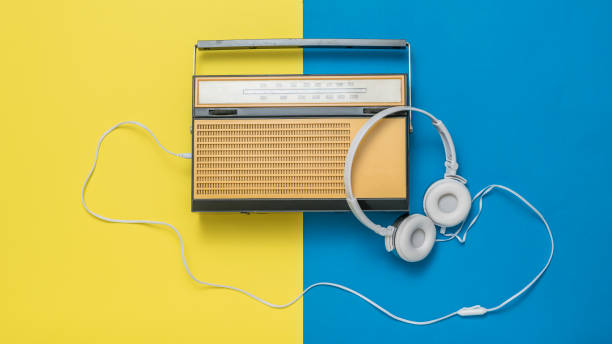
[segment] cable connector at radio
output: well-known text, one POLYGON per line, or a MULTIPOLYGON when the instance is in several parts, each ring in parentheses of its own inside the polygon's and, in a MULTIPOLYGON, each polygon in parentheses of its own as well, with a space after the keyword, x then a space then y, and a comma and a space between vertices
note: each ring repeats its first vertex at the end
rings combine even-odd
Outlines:
POLYGON ((192 153, 178 153, 177 156, 185 159, 192 159, 192 153))

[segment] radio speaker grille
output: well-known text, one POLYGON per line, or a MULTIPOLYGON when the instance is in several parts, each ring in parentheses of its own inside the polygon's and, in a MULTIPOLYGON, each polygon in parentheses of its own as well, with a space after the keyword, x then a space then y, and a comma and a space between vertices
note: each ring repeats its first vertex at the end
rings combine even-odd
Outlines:
POLYGON ((195 175, 194 196, 205 198, 287 198, 316 198, 343 197, 344 191, 343 176, 344 160, 351 140, 351 123, 346 121, 290 121, 276 120, 210 121, 198 121, 195 125, 195 158, 194 163, 195 175))
MULTIPOLYGON (((310 199, 345 198, 343 178, 344 161, 352 138, 366 119, 362 118, 268 119, 258 119, 194 120, 194 130, 193 195, 195 199, 310 199)), ((399 194, 405 194, 405 172, 399 175, 400 187, 399 194)), ((405 155, 405 148, 399 146, 398 153, 405 155)))

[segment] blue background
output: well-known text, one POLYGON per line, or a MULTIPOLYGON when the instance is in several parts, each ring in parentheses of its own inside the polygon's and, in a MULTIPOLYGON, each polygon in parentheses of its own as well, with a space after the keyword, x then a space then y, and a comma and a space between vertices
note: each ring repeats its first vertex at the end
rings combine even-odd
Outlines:
MULTIPOLYGON (((304 339, 306 343, 348 341, 475 342, 612 342, 610 289, 612 277, 610 266, 612 230, 609 226, 611 184, 609 142, 612 108, 612 19, 612 2, 598 1, 515 1, 502 3, 490 1, 348 1, 306 0, 304 4, 304 38, 405 38, 412 43, 413 69, 413 105, 429 110, 445 121, 457 145, 461 174, 467 178, 472 193, 493 182, 513 187, 541 210, 550 223, 556 240, 556 254, 548 271, 534 289, 506 309, 480 318, 455 318, 427 327, 408 326, 389 318, 354 297, 332 289, 316 289, 304 301, 304 339)), ((347 283, 400 315, 415 320, 426 320, 472 305, 495 306, 526 284, 540 269, 549 255, 549 243, 544 227, 522 204, 498 191, 485 199, 485 212, 463 246, 454 241, 437 245, 426 261, 410 265, 385 252, 382 239, 358 224, 350 213, 308 213, 304 215, 304 285, 321 280, 347 283)), ((407 58, 403 52, 323 51, 307 50, 304 54, 304 73, 368 73, 407 72, 407 58)), ((443 174, 443 150, 436 133, 426 119, 416 116, 411 141, 410 163, 411 212, 422 212, 422 197, 426 188, 443 174)), ((400 214, 376 214, 372 217, 383 224, 389 224, 400 214)))

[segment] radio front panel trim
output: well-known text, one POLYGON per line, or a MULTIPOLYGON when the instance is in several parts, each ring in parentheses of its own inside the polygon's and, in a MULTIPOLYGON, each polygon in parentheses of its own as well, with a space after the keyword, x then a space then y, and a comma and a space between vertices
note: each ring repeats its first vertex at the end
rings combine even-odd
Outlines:
POLYGON ((194 97, 193 102, 194 108, 232 108, 255 107, 316 107, 399 106, 408 104, 408 94, 406 84, 407 75, 403 74, 370 74, 366 75, 307 75, 243 76, 194 76, 194 97))

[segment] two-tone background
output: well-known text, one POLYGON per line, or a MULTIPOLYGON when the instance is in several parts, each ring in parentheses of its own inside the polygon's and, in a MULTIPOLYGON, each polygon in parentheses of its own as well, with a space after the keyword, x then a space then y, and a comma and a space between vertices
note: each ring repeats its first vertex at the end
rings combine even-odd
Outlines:
MULTIPOLYGON (((612 6, 606 1, 360 1, 106 1, 16 1, 3 4, 0 14, 1 203, 0 256, 0 341, 6 343, 37 342, 77 343, 288 342, 610 342, 611 231, 609 224, 611 184, 609 142, 612 109, 612 23, 612 6), (288 38, 405 38, 413 44, 413 103, 438 115, 450 129, 457 146, 461 170, 473 192, 490 183, 506 184, 523 194, 548 217, 558 245, 553 264, 534 289, 502 311, 481 318, 453 319, 428 327, 414 327, 391 320, 368 305, 335 289, 316 289, 291 308, 276 311, 236 293, 194 285, 182 269, 176 236, 163 227, 107 224, 90 217, 80 206, 79 189, 92 161, 96 141, 103 131, 121 120, 137 120, 147 124, 172 151, 189 152, 190 136, 192 46, 197 39, 288 38)), ((486 199, 485 212, 463 247, 455 242, 436 246, 427 261, 409 265, 385 252, 383 240, 359 225, 349 213, 219 214, 193 214, 189 211, 190 163, 161 152, 141 129, 123 128, 111 135, 103 147, 100 163, 86 196, 92 208, 108 216, 169 221, 182 231, 191 268, 200 279, 239 286, 275 303, 288 302, 305 286, 317 281, 341 282, 355 288, 400 315, 417 320, 426 320, 471 305, 494 306, 530 280, 547 258, 549 246, 544 228, 522 205, 499 193, 486 199)), ((198 60, 201 74, 388 73, 407 72, 406 55, 379 51, 314 51, 290 50, 212 53, 198 60)), ((437 135, 425 119, 416 117, 411 141, 410 192, 412 212, 420 212, 422 196, 428 185, 441 176, 443 152, 437 135)), ((373 214, 374 219, 390 224, 398 214, 373 214)))

